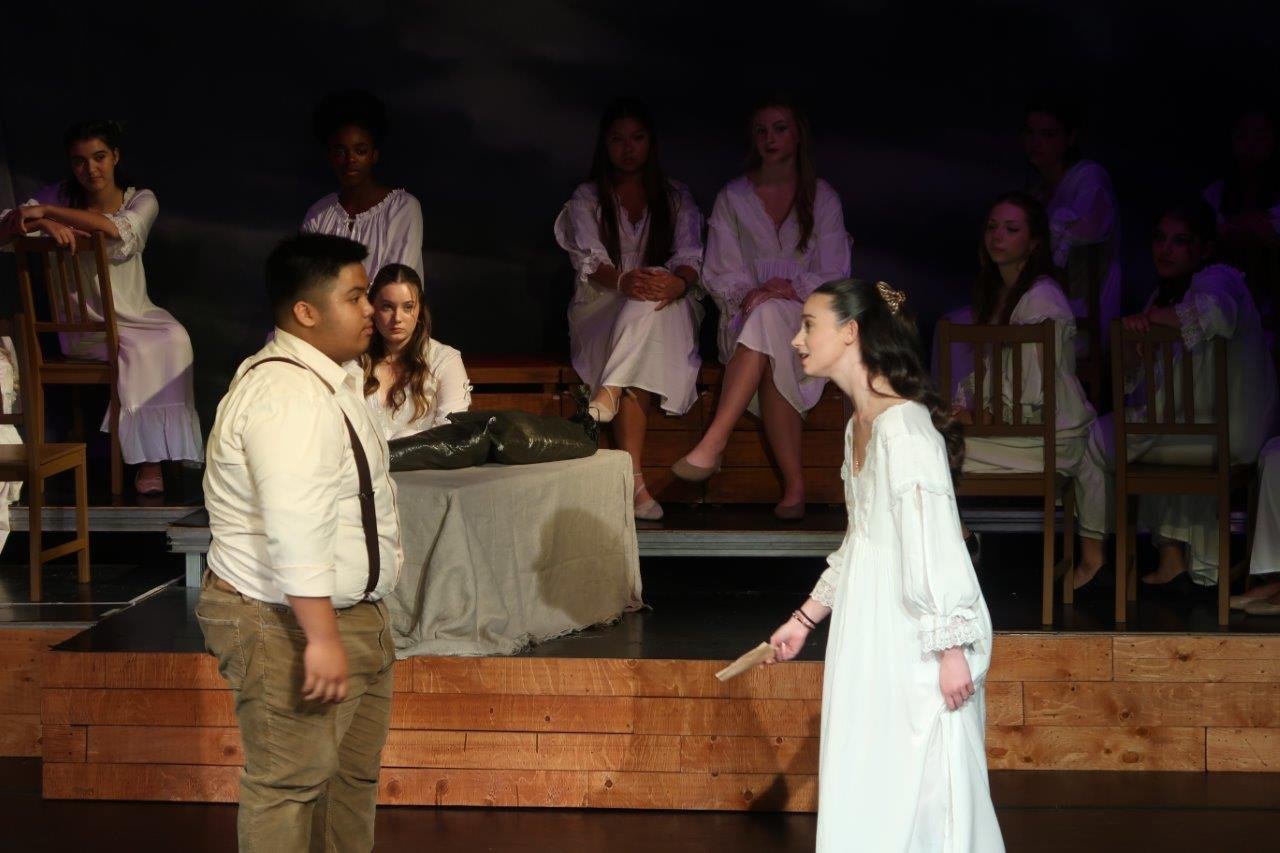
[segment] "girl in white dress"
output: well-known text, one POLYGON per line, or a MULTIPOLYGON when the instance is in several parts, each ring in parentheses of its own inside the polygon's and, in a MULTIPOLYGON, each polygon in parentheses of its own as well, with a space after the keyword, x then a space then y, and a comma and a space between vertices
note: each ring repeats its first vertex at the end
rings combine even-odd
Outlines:
POLYGON ((414 434, 447 423, 448 414, 468 410, 471 402, 471 387, 459 351, 432 339, 430 314, 423 302, 423 286, 415 270, 400 264, 390 264, 380 270, 370 288, 369 297, 374 309, 375 334, 368 352, 360 359, 364 369, 366 402, 387 440, 414 434))
POLYGON ((853 401, 856 414, 847 427, 842 475, 849 522, 844 540, 805 603, 770 638, 777 660, 793 659, 818 621, 831 614, 822 699, 817 850, 1002 852, 1003 842, 990 796, 984 742, 984 686, 992 649, 992 626, 962 535, 951 479, 964 454, 962 432, 933 391, 920 360, 914 326, 900 314, 903 295, 885 285, 848 280, 823 285, 804 302, 802 326, 794 341, 807 375, 832 379, 853 401))
POLYGON ((663 510, 647 491, 641 469, 648 414, 655 396, 665 414, 683 416, 696 400, 695 384, 701 363, 696 334, 703 314, 697 282, 702 262, 702 218, 691 194, 683 185, 665 178, 659 165, 657 140, 647 108, 640 102, 626 99, 613 102, 604 112, 599 126, 590 180, 579 185, 554 222, 557 243, 567 251, 577 275, 574 295, 568 311, 572 365, 593 393, 589 411, 601 423, 612 422, 617 445, 631 455, 635 477, 635 517, 650 520, 662 518, 663 510))
MULTIPOLYGON (((980 249, 981 269, 975 286, 973 303, 980 322, 996 325, 1036 324, 1051 319, 1055 328, 1055 362, 1052 366, 1055 381, 1056 469, 1074 480, 1081 534, 1080 562, 1075 568, 1078 586, 1092 578, 1104 563, 1104 540, 1111 530, 1110 497, 1113 486, 1092 434, 1098 428, 1096 412, 1088 402, 1075 371, 1075 320, 1069 302, 1055 278, 1049 247, 1049 224, 1043 207, 1029 195, 1015 191, 999 197, 990 209, 980 249)), ((963 471, 975 473, 1037 472, 1043 469, 1043 443, 1033 438, 967 438, 963 471)), ((1021 397, 1024 423, 1043 423, 1043 361, 1041 348, 1024 344, 1021 397)), ((969 424, 978 401, 973 372, 962 379, 955 393, 956 417, 969 424)), ((1011 423, 1013 353, 1006 351, 1000 367, 1005 422, 1011 423)), ((993 368, 988 364, 981 400, 989 400, 993 368)))
POLYGON ((715 415, 700 442, 671 469, 678 478, 696 482, 706 480, 717 471, 735 423, 748 409, 762 418, 765 432, 784 483, 783 497, 775 509, 775 516, 788 521, 804 517, 805 491, 802 473, 801 436, 803 415, 819 401, 826 380, 806 375, 788 342, 798 324, 803 300, 821 284, 850 275, 850 239, 845 229, 841 201, 833 189, 815 175, 809 125, 803 112, 793 103, 774 98, 753 111, 747 173, 726 185, 718 195, 710 220, 703 272, 704 282, 720 309, 719 350, 725 369, 715 415))
POLYGON ((411 268, 423 279, 423 226, 421 208, 417 199, 402 188, 388 188, 374 179, 373 170, 379 160, 379 148, 387 133, 386 111, 380 100, 367 92, 347 92, 326 96, 317 107, 314 116, 314 131, 317 141, 325 148, 326 156, 338 182, 339 190, 320 199, 307 211, 301 228, 303 232, 329 234, 348 238, 364 244, 368 252, 363 264, 371 281, 386 264, 399 263, 411 268))
MULTIPOLYGON (((51 222, 79 232, 103 231, 108 241, 111 283, 119 337, 119 392, 121 403, 119 437, 124 463, 138 465, 134 487, 143 495, 163 492, 161 462, 167 460, 203 461, 202 433, 194 404, 192 346, 185 328, 169 313, 153 304, 148 296, 142 254, 159 210, 155 195, 149 190, 132 187, 118 174, 121 128, 115 122, 89 122, 72 126, 65 135, 72 177, 43 189, 15 214, 24 222, 20 231, 51 230, 40 223, 51 222)), ((68 356, 104 360, 106 351, 102 335, 62 335, 61 346, 68 356)), ((92 257, 82 255, 80 261, 86 281, 90 282, 89 307, 91 315, 101 317, 101 299, 92 257)))
MULTIPOLYGON (((1168 210, 1159 220, 1151 248, 1159 281, 1143 312, 1124 318, 1125 327, 1144 331, 1154 324, 1178 329, 1191 356, 1197 422, 1212 420, 1216 392, 1226 390, 1228 402, 1230 457, 1232 464, 1254 463, 1265 440, 1276 432, 1278 415, 1276 373, 1265 343, 1261 320, 1242 273, 1230 266, 1211 262, 1215 248, 1216 224, 1212 210, 1202 201, 1168 210), (1214 337, 1227 339, 1228 388, 1215 390, 1215 370, 1211 347, 1214 337)), ((1151 532, 1159 553, 1159 568, 1141 579, 1148 584, 1166 584, 1189 570, 1192 580, 1203 585, 1215 584, 1218 572, 1218 531, 1216 501, 1212 496, 1176 495, 1143 495, 1139 501, 1137 525, 1151 532)), ((1215 442, 1198 437, 1133 437, 1128 448, 1129 460, 1157 464, 1208 464, 1215 442)), ((1125 391, 1135 393, 1143 380, 1136 359, 1130 359, 1125 391)), ((1158 411, 1163 411, 1163 365, 1157 365, 1154 399, 1158 411)), ((1114 431, 1108 423, 1099 431, 1109 457, 1114 431)), ((1131 406, 1129 421, 1139 420, 1143 414, 1131 406)), ((1175 387, 1175 407, 1180 411, 1181 387, 1175 387)), ((1178 350, 1174 361, 1180 364, 1184 351, 1178 350)), ((1138 392, 1140 400, 1147 401, 1146 390, 1138 392)))

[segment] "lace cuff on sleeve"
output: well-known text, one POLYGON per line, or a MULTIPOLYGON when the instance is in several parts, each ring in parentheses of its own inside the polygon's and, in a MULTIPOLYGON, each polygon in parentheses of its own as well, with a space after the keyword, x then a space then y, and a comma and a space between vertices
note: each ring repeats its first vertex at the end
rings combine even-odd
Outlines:
POLYGON ((833 608, 835 600, 836 590, 834 585, 827 575, 828 573, 824 572, 811 592, 810 597, 815 601, 829 608, 833 608))
POLYGON ((920 635, 922 650, 926 654, 972 644, 984 638, 982 627, 977 619, 957 615, 952 617, 930 616, 922 617, 920 635))
POLYGON ((1194 349, 1212 336, 1211 328, 1212 314, 1218 309, 1212 297, 1203 293, 1191 293, 1189 297, 1173 307, 1179 319, 1180 329, 1185 347, 1189 350, 1194 349))
POLYGON ((109 245, 109 260, 118 261, 126 260, 137 252, 139 248, 137 234, 134 228, 132 218, 123 210, 116 213, 104 214, 116 227, 120 236, 119 241, 112 241, 109 245))

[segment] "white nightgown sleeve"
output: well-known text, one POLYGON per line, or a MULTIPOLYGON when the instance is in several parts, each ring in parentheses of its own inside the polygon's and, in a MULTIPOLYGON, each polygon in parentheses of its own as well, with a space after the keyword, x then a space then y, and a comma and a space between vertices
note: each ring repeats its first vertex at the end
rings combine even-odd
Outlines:
POLYGON ((450 413, 467 411, 471 404, 472 386, 466 373, 461 354, 458 350, 449 349, 437 364, 433 364, 431 369, 437 380, 437 387, 430 426, 436 426, 447 422, 447 417, 450 413))
POLYGON ((1082 166, 1075 193, 1063 204, 1055 208, 1050 217, 1051 239, 1055 264, 1060 267, 1066 267, 1069 250, 1074 247, 1101 243, 1110 236, 1115 226, 1117 215, 1117 205, 1109 176, 1099 164, 1092 163, 1082 166))
POLYGON ((722 191, 717 198, 708 225, 706 252, 702 270, 702 282, 707 291, 721 299, 731 314, 738 315, 742 299, 758 285, 744 258, 738 232, 739 224, 727 191, 722 191))
POLYGON ((837 194, 829 188, 818 193, 815 202, 815 218, 814 229, 811 239, 816 246, 810 261, 810 269, 800 275, 799 280, 792 283, 794 289, 802 301, 824 283, 846 278, 850 275, 851 261, 850 237, 845 229, 841 202, 837 194))
POLYGON ((105 214, 115 225, 120 235, 119 240, 108 241, 109 259, 115 261, 123 261, 143 251, 150 231, 158 214, 158 202, 153 192, 147 189, 138 190, 121 209, 113 214, 105 214))
POLYGON ((557 243, 568 253, 572 265, 577 274, 578 285, 586 284, 590 276, 602 266, 613 264, 600 238, 599 231, 599 209, 593 188, 581 185, 562 209, 555 222, 554 230, 557 243))
POLYGON ((949 472, 940 439, 908 433, 889 437, 883 452, 888 465, 889 499, 901 546, 903 602, 909 613, 918 620, 921 653, 930 653, 981 641, 987 634, 980 618, 981 592, 964 542, 949 472))
POLYGON ((1173 306, 1180 322, 1180 329, 1185 346, 1190 350, 1215 337, 1231 338, 1235 333, 1239 308, 1239 299, 1244 287, 1241 274, 1231 266, 1215 265, 1198 272, 1193 279, 1193 286, 1189 288, 1182 301, 1173 306))
POLYGON ((399 263, 414 269, 421 279, 425 281, 423 257, 423 223, 421 206, 418 200, 408 193, 404 193, 404 201, 390 216, 387 223, 387 241, 389 261, 399 263))
POLYGON ((692 195, 685 187, 680 186, 671 194, 675 206, 675 214, 672 255, 665 267, 673 273, 681 266, 688 266, 700 275, 702 266, 703 256, 702 230, 703 222, 702 216, 692 195))

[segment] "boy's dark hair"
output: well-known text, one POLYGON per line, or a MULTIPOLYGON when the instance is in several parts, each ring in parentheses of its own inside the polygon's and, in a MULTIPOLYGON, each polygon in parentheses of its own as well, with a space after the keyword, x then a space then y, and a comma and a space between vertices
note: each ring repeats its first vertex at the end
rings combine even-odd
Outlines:
POLYGON ((287 315, 297 301, 307 299, 336 280, 342 268, 350 264, 361 263, 367 255, 367 248, 360 243, 346 238, 321 234, 301 233, 283 239, 273 249, 265 262, 265 278, 268 297, 274 317, 278 320, 287 315))

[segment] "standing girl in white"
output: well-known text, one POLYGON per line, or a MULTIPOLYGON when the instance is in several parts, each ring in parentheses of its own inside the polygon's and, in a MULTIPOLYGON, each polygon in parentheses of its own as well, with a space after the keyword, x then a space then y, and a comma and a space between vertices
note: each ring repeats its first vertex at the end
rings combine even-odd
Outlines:
POLYGON ((366 92, 346 92, 326 96, 316 108, 313 119, 315 139, 324 147, 327 159, 338 182, 339 190, 320 199, 305 214, 301 230, 307 233, 319 233, 348 238, 363 244, 369 253, 362 263, 370 280, 388 263, 401 263, 411 268, 423 279, 423 227, 421 207, 417 199, 403 188, 388 188, 373 177, 373 169, 379 163, 380 148, 388 129, 385 107, 379 99, 366 92))
POLYGON ((425 304, 422 284, 415 271, 402 264, 389 264, 381 269, 368 290, 374 310, 375 334, 368 351, 359 359, 364 370, 364 391, 366 403, 387 440, 408 436, 446 423, 449 414, 470 409, 471 386, 458 350, 433 339, 431 316, 425 304))
MULTIPOLYGON (((159 211, 156 197, 150 190, 131 187, 119 175, 121 127, 113 122, 89 122, 72 126, 64 136, 73 176, 60 183, 46 187, 15 213, 28 223, 21 231, 40 230, 40 221, 51 221, 83 232, 102 231, 108 240, 111 284, 119 338, 120 442, 124 463, 139 465, 134 486, 143 495, 163 492, 160 462, 167 460, 203 461, 203 440, 193 395, 193 351, 187 331, 171 314, 150 302, 141 255, 159 211)), ((105 360, 106 350, 102 335, 63 335, 61 343, 67 356, 105 360)), ((92 258, 81 256, 81 269, 90 285, 89 312, 101 318, 101 296, 92 258)))
POLYGON ((799 519, 805 512, 801 446, 802 416, 820 400, 825 380, 805 376, 788 342, 798 326, 802 301, 823 283, 850 275, 850 239, 845 229, 840 199, 832 188, 815 176, 809 126, 804 113, 793 103, 774 98, 753 111, 747 173, 729 183, 719 192, 709 224, 703 281, 720 309, 719 350, 725 368, 715 416, 700 442, 671 469, 678 478, 696 482, 706 480, 717 471, 735 423, 748 409, 762 417, 766 435, 783 478, 784 492, 774 514, 783 519, 799 519))
POLYGON ((902 294, 885 285, 847 280, 821 286, 804 304, 802 325, 794 341, 808 375, 832 379, 853 401, 856 413, 847 426, 843 478, 849 519, 845 539, 805 603, 769 639, 779 661, 794 658, 817 622, 831 614, 823 687, 817 851, 1003 851, 1003 842, 990 797, 984 742, 984 684, 992 649, 992 626, 962 535, 951 479, 964 454, 962 433, 932 389, 919 357, 914 326, 901 315, 902 294))
POLYGON ((568 253, 577 275, 569 316, 572 367, 593 393, 589 411, 601 423, 613 422, 617 445, 631 456, 635 475, 635 517, 656 521, 664 512, 646 489, 641 469, 648 414, 654 395, 667 415, 684 415, 696 400, 695 384, 701 363, 696 334, 703 315, 697 283, 702 262, 701 215, 689 191, 680 183, 665 178, 659 165, 657 140, 647 108, 634 100, 617 100, 606 109, 599 126, 590 180, 579 185, 555 221, 556 240, 568 253))

